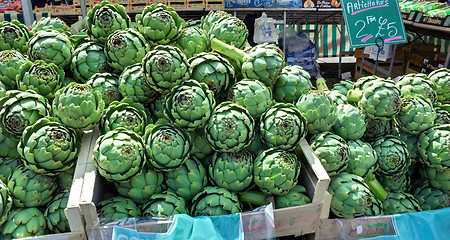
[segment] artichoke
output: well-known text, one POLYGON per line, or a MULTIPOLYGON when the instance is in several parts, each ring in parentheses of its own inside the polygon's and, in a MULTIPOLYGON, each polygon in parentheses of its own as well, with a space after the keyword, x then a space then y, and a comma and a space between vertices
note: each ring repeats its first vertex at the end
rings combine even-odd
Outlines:
POLYGON ((400 130, 412 134, 417 135, 431 127, 434 126, 434 122, 436 117, 436 113, 433 108, 430 102, 420 97, 406 97, 403 101, 400 111, 396 116, 396 120, 399 126, 400 130))
POLYGON ((188 59, 192 57, 197 54, 204 52, 208 52, 210 47, 210 41, 207 34, 203 29, 196 27, 190 27, 183 29, 177 37, 174 43, 175 46, 181 49, 188 59))
POLYGON ((35 33, 42 30, 55 30, 61 33, 63 33, 70 37, 71 33, 71 29, 70 28, 64 21, 57 17, 56 18, 46 17, 42 17, 39 21, 35 21, 32 26, 32 32, 35 33))
MULTIPOLYGON (((200 161, 200 162, 205 163, 210 160, 210 157, 214 154, 214 150, 213 150, 211 145, 208 141, 205 134, 204 128, 202 128, 195 131, 189 132, 192 142, 191 156, 194 157, 200 161)), ((205 166, 209 166, 209 162, 208 164, 205 164, 205 166)))
POLYGON ((189 158, 181 167, 175 170, 165 173, 165 181, 169 190, 181 197, 188 202, 191 202, 192 198, 206 187, 208 183, 207 172, 204 166, 195 158, 189 158))
POLYGON ((348 104, 348 100, 346 96, 347 95, 344 95, 338 91, 331 90, 333 91, 328 91, 324 92, 327 93, 335 104, 337 105, 335 106, 341 105, 348 104))
POLYGON ((0 237, 2 239, 13 239, 45 235, 47 227, 45 218, 43 213, 37 208, 17 208, 9 213, 8 219, 5 223, 1 228, 0 237))
POLYGON ((4 222, 8 219, 8 216, 12 208, 13 203, 13 199, 11 197, 9 190, 2 180, 0 178, 0 228, 4 222))
POLYGON ((430 185, 433 187, 441 190, 448 194, 450 194, 450 170, 448 169, 443 170, 432 168, 425 166, 422 173, 425 178, 429 180, 430 185))
POLYGON ((339 136, 328 132, 323 132, 313 136, 310 141, 310 145, 314 152, 320 160, 325 169, 330 177, 338 175, 341 172, 347 169, 349 160, 349 148, 345 140, 339 136))
POLYGON ((434 168, 447 170, 450 169, 450 125, 444 125, 435 127, 429 129, 420 134, 419 138, 418 147, 421 157, 421 161, 428 166, 434 168))
POLYGON ((436 86, 425 74, 421 73, 412 73, 403 76, 399 78, 395 85, 399 88, 401 92, 401 96, 404 98, 409 97, 414 97, 421 96, 426 99, 427 99, 431 102, 435 102, 437 99, 436 90, 436 86))
POLYGON ((231 88, 228 94, 228 100, 232 102, 240 105, 247 109, 249 113, 254 119, 258 119, 267 109, 269 109, 273 102, 272 97, 272 93, 270 89, 261 82, 257 80, 244 79, 234 84, 231 88))
POLYGON ((22 164, 22 162, 20 158, 2 157, 0 157, 0 180, 4 183, 6 184, 7 183, 9 178, 13 173, 16 168, 22 164))
POLYGON ((285 66, 282 70, 275 83, 273 87, 273 94, 275 99, 279 102, 291 103, 295 104, 302 95, 307 93, 312 89, 312 85, 309 73, 304 70, 299 66, 294 65, 292 66, 285 66))
POLYGON ((438 189, 430 187, 426 185, 418 187, 415 191, 413 195, 418 202, 421 207, 423 211, 430 210, 434 210, 439 209, 446 208, 450 207, 450 195, 438 189))
POLYGON ((142 212, 135 203, 131 200, 127 198, 121 197, 114 197, 109 199, 102 201, 98 204, 98 214, 100 218, 107 218, 115 220, 126 218, 134 218, 141 217, 142 212))
POLYGON ((411 161, 412 163, 417 161, 420 157, 420 155, 418 147, 418 143, 419 139, 418 136, 409 134, 408 133, 400 132, 398 135, 401 141, 405 142, 408 151, 410 155, 411 161))
POLYGON ((0 128, 0 158, 5 157, 18 158, 19 156, 19 154, 17 150, 18 141, 9 137, 6 136, 9 134, 3 134, 2 132, 2 128, 0 128))
POLYGON ((394 175, 407 172, 411 162, 408 150, 406 144, 397 137, 392 135, 389 135, 379 139, 372 144, 373 149, 377 152, 378 158, 378 163, 379 167, 377 171, 380 174, 391 176, 394 175))
POLYGON ((336 122, 337 118, 335 112, 336 107, 335 104, 329 96, 329 95, 324 92, 318 91, 311 91, 301 96, 299 100, 297 101, 296 106, 307 120, 307 125, 308 133, 313 134, 325 131, 329 131, 336 122))
POLYGON ((207 186, 192 199, 191 216, 207 216, 226 215, 241 212, 242 208, 237 195, 223 188, 213 187, 207 186))
POLYGON ((445 68, 441 68, 432 72, 428 75, 429 79, 437 86, 436 88, 437 100, 442 103, 446 104, 450 103, 450 84, 449 86, 450 78, 450 70, 445 68))
POLYGON ((164 176, 162 173, 158 172, 151 168, 144 166, 136 175, 127 180, 114 183, 118 192, 123 196, 132 200, 136 203, 144 204, 153 194, 161 193, 163 191, 162 184, 164 180, 164 176))
POLYGON ((367 124, 366 117, 361 110, 349 104, 344 104, 342 105, 338 105, 335 112, 337 120, 333 127, 332 127, 334 132, 346 140, 356 140, 362 137, 366 130, 367 124))
POLYGON ((211 39, 215 38, 235 47, 243 50, 247 42, 247 38, 249 34, 248 30, 246 26, 243 21, 236 17, 228 17, 222 18, 215 22, 211 25, 208 31, 209 37, 211 39))
POLYGON ((119 102, 117 101, 112 102, 106 110, 104 111, 103 116, 100 122, 100 131, 104 134, 112 130, 116 130, 117 128, 122 127, 126 129, 134 132, 141 136, 143 136, 146 127, 150 120, 148 118, 148 113, 142 104, 134 102, 130 99, 126 98, 119 102))
POLYGON ((204 126, 211 116, 212 113, 215 106, 215 100, 213 94, 204 83, 201 83, 195 80, 188 80, 174 87, 170 93, 166 98, 166 102, 164 106, 164 112, 168 119, 176 126, 191 131, 204 126))
POLYGON ((0 99, 0 106, 3 106, 0 110, 0 126, 3 130, 1 132, 3 136, 12 138, 16 140, 20 139, 25 128, 37 122, 41 118, 49 115, 49 111, 50 107, 46 99, 33 91, 22 92, 22 91, 11 90, 6 93, 6 96, 0 99))
POLYGON ((143 10, 142 14, 138 14, 136 17, 137 28, 142 35, 144 35, 147 40, 149 40, 152 45, 162 45, 167 44, 176 37, 184 23, 184 21, 177 13, 172 7, 159 3, 148 6, 143 10))
POLYGON ((152 102, 151 100, 148 106, 148 110, 150 111, 153 122, 157 123, 156 122, 161 119, 166 119, 166 117, 164 113, 164 107, 166 100, 166 96, 164 95, 158 95, 152 102))
POLYGON ((61 172, 57 174, 58 182, 60 189, 65 190, 70 190, 72 184, 76 166, 73 166, 73 167, 67 170, 68 171, 61 172))
MULTIPOLYGON (((444 109, 440 107, 434 107, 436 113, 435 126, 438 126, 446 124, 450 124, 450 112, 449 112, 444 109)), ((1 93, 0 95, 1 97, 1 93)))
POLYGON ((121 95, 118 89, 118 76, 114 74, 106 73, 97 73, 92 76, 91 77, 86 84, 91 86, 94 90, 101 94, 106 107, 107 107, 114 101, 120 101, 121 99, 121 95))
MULTIPOLYGON (((353 89, 356 90, 358 90, 363 91, 366 87, 371 85, 371 83, 376 82, 374 81, 379 80, 383 81, 384 79, 379 77, 375 75, 371 75, 371 76, 362 77, 357 80, 353 85, 353 89)), ((347 94, 348 96, 348 92, 347 90, 347 94)), ((353 90, 352 89, 348 89, 351 90, 353 90)))
POLYGON ((383 204, 383 210, 386 215, 390 215, 406 213, 410 213, 419 212, 423 210, 420 206, 418 201, 414 197, 414 196, 408 193, 400 192, 390 192, 387 197, 382 204, 383 204))
POLYGON ((348 166, 346 172, 357 175, 364 178, 366 176, 374 172, 378 168, 377 159, 378 161, 378 156, 376 152, 371 145, 363 141, 358 139, 359 140, 351 140, 347 142, 349 150, 349 157, 348 166))
POLYGON ((16 207, 39 207, 44 206, 52 200, 54 192, 58 189, 56 178, 39 174, 33 171, 22 166, 18 166, 8 180, 7 185, 13 199, 13 202, 16 207))
POLYGON ((341 93, 342 95, 347 96, 348 91, 353 89, 355 83, 349 80, 343 80, 338 83, 334 84, 333 88, 330 90, 335 91, 337 91, 341 93))
POLYGON ((305 137, 307 132, 306 127, 307 124, 306 119, 293 104, 278 103, 269 109, 261 116, 259 125, 262 143, 263 141, 269 148, 273 148, 285 150, 292 150, 297 147, 301 139, 305 137))
POLYGON ((147 53, 142 61, 144 75, 148 84, 157 91, 163 94, 169 93, 173 87, 189 79, 189 71, 186 57, 182 51, 178 47, 160 45, 156 47, 151 51, 147 53))
POLYGON ((216 107, 205 128, 206 136, 213 149, 220 152, 233 152, 238 151, 248 146, 254 138, 254 121, 253 119, 245 108, 230 102, 223 102, 216 107))
POLYGON ((55 92, 61 88, 63 84, 65 76, 65 71, 53 63, 47 63, 44 61, 39 60, 34 62, 28 62, 24 64, 20 67, 19 73, 16 77, 17 88, 20 90, 25 91, 30 89, 35 91, 39 94, 45 97, 50 100, 54 99, 55 92))
POLYGON ((66 191, 56 195, 52 202, 49 204, 44 213, 44 215, 47 220, 47 226, 50 231, 54 233, 61 233, 70 232, 69 223, 66 215, 64 211, 67 206, 68 202, 69 195, 70 191, 66 191))
POLYGON ((390 176, 384 175, 379 175, 378 179, 380 183, 386 190, 391 191, 395 191, 393 192, 400 191, 405 192, 409 191, 410 187, 410 177, 408 173, 402 173, 390 176))
POLYGON ((189 211, 186 206, 187 205, 185 200, 174 193, 170 191, 165 191, 164 193, 152 195, 148 201, 147 201, 143 207, 143 218, 162 217, 167 217, 172 216, 176 214, 188 214, 189 211))
POLYGON ((23 133, 21 140, 18 145, 17 149, 22 158, 24 165, 35 172, 46 175, 55 175, 60 172, 64 172, 74 166, 78 154, 81 150, 81 137, 73 130, 60 123, 57 118, 42 118, 34 124, 26 128, 23 133))
POLYGON ((256 46, 251 49, 242 62, 242 66, 241 71, 244 77, 244 78, 253 79, 259 80, 265 84, 266 86, 271 87, 274 85, 284 66, 284 56, 282 52, 276 45, 264 43, 256 46))
POLYGON ((59 118, 63 124, 69 127, 84 130, 90 130, 99 122, 102 116, 102 113, 105 107, 105 103, 102 98, 101 94, 93 89, 89 84, 83 84, 72 83, 67 86, 59 90, 56 94, 52 106, 53 114, 59 118))
POLYGON ((70 65, 74 48, 72 44, 67 36, 54 30, 43 30, 36 33, 29 41, 29 47, 28 54, 31 60, 35 61, 37 60, 50 61, 54 63, 63 70, 70 65))
POLYGON ((291 189, 287 195, 279 196, 275 196, 275 206, 277 209, 291 207, 297 206, 301 206, 306 204, 311 203, 311 202, 310 198, 306 195, 307 193, 306 188, 300 185, 296 185, 291 189))
POLYGON ((80 45, 75 49, 71 63, 70 68, 75 78, 79 82, 84 83, 88 81, 91 76, 97 73, 103 73, 112 71, 108 64, 103 45, 98 44, 93 42, 85 43, 80 45))
POLYGON ((200 24, 201 28, 208 32, 213 24, 214 24, 223 18, 228 18, 232 16, 232 15, 226 12, 222 11, 210 11, 206 16, 202 16, 200 24))
POLYGON ((146 162, 146 159, 144 153, 144 146, 142 138, 134 132, 121 128, 108 132, 97 139, 93 152, 93 162, 102 177, 110 181, 125 181, 138 174, 146 162))
POLYGON ((372 141, 377 139, 386 135, 389 135, 393 129, 395 123, 391 120, 380 120, 368 118, 366 118, 367 125, 366 130, 363 135, 363 138, 367 140, 368 141, 372 141))
POLYGON ((148 163, 157 170, 166 171, 172 171, 182 166, 188 158, 192 147, 191 139, 189 134, 183 130, 177 128, 170 124, 159 124, 157 125, 149 125, 146 130, 144 135, 145 145, 145 152, 148 158, 148 163))
POLYGON ((294 153, 275 149, 269 149, 259 153, 254 163, 254 183, 263 191, 261 192, 277 195, 286 195, 297 184, 299 173, 300 175, 301 164, 294 153))
POLYGON ((246 149, 247 150, 251 153, 252 153, 255 158, 260 152, 268 149, 269 147, 262 141, 261 136, 260 128, 258 127, 254 128, 255 136, 253 140, 250 144, 246 149))
POLYGON ((88 35, 92 40, 101 44, 105 43, 109 35, 113 34, 117 30, 124 30, 130 26, 131 22, 130 18, 127 14, 125 8, 121 5, 113 4, 106 1, 96 5, 88 12, 86 20, 86 31, 88 35))
POLYGON ((11 50, 13 49, 25 54, 28 49, 28 43, 29 39, 32 35, 26 26, 22 24, 16 20, 10 22, 6 21, 0 22, 0 51, 7 50, 11 50))
POLYGON ((131 65, 124 69, 120 76, 118 80, 118 89, 121 95, 125 98, 129 98, 134 101, 144 104, 148 102, 156 96, 156 91, 149 86, 146 82, 145 77, 143 72, 143 68, 141 63, 138 63, 131 65))
POLYGON ((188 20, 183 24, 182 29, 191 28, 189 27, 194 27, 201 28, 201 20, 198 20, 190 19, 188 20))
POLYGON ((0 82, 4 84, 7 90, 10 89, 16 89, 17 87, 16 80, 16 76, 19 74, 21 65, 27 62, 27 58, 19 52, 15 50, 5 50, 0 52, 0 82))

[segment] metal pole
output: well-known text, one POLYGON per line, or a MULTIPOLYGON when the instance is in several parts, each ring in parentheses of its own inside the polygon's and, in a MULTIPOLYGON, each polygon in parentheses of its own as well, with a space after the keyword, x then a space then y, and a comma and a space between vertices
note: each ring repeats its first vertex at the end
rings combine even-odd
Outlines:
POLYGON ((388 77, 391 77, 392 73, 392 71, 395 59, 397 45, 395 44, 393 47, 393 55, 391 60, 389 69, 389 73, 388 77))
POLYGON ((23 11, 24 21, 26 26, 31 27, 34 21, 34 15, 32 6, 31 1, 32 0, 21 0, 22 9, 23 11))
POLYGON ((283 53, 286 58, 286 11, 283 11, 283 53))
POLYGON ((345 35, 344 37, 345 27, 344 17, 342 14, 341 23, 341 29, 340 44, 339 61, 338 71, 338 75, 339 79, 341 79, 342 69, 342 60, 343 44, 345 41, 345 35))
POLYGON ((319 11, 317 7, 316 10, 316 17, 314 33, 314 39, 315 55, 315 59, 317 59, 319 55, 317 42, 318 36, 318 11, 319 11))
POLYGON ((84 0, 80 0, 81 10, 82 16, 84 19, 87 15, 86 1, 84 0))

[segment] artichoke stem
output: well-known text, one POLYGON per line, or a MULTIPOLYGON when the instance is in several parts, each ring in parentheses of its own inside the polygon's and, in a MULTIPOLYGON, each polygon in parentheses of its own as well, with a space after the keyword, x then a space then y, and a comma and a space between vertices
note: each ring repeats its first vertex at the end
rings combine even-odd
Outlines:
POLYGON ((366 183, 369 187, 371 192, 375 195, 376 198, 382 202, 385 200, 388 194, 388 193, 382 186, 373 174, 369 174, 371 175, 366 176, 366 178, 364 179, 366 183))
POLYGON ((316 80, 316 83, 318 90, 322 91, 329 90, 327 86, 326 81, 324 78, 320 78, 316 80))
POLYGON ((250 190, 240 194, 240 201, 248 203, 252 205, 262 206, 270 203, 270 200, 271 196, 263 193, 264 192, 254 190, 250 190))
POLYGON ((238 62, 242 62, 243 60, 247 55, 245 52, 233 46, 227 44, 215 38, 214 37, 211 41, 211 48, 216 51, 229 57, 238 62))
POLYGON ((347 98, 349 102, 359 102, 362 97, 362 91, 356 90, 349 90, 347 94, 347 98))

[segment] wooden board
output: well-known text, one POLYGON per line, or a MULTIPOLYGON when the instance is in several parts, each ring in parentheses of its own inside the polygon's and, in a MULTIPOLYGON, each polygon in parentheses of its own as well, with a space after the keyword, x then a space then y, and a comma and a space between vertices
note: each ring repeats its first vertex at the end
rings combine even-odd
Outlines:
POLYGON ((87 239, 85 235, 84 231, 82 232, 73 232, 58 234, 53 234, 41 236, 37 236, 24 238, 20 238, 20 240, 82 240, 87 239))
POLYGON ((325 193, 323 204, 322 210, 320 218, 322 219, 326 219, 329 218, 331 203, 332 199, 332 195, 327 191, 325 193))

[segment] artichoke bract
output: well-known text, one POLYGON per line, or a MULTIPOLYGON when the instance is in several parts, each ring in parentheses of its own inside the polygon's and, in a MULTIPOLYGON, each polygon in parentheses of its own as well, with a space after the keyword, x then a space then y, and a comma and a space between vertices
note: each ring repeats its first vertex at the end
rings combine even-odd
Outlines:
POLYGON ((117 30, 124 30, 130 26, 131 22, 130 18, 127 14, 125 8, 121 5, 113 4, 106 1, 96 5, 88 12, 86 20, 86 31, 89 36, 92 40, 101 44, 105 43, 109 35, 113 34, 117 30))
POLYGON ((106 73, 97 73, 92 76, 91 77, 86 84, 92 86, 93 90, 97 91, 101 95, 106 107, 107 107, 114 101, 120 101, 122 96, 121 95, 118 89, 118 76, 114 74, 106 73))
POLYGON ((6 135, 2 133, 3 131, 1 127, 0 130, 0 158, 5 157, 15 158, 19 157, 19 154, 17 150, 18 140, 12 139, 14 138, 7 137, 8 134, 6 134, 6 135))
POLYGON ((26 53, 28 49, 28 43, 29 39, 32 35, 26 26, 22 24, 16 20, 14 20, 9 22, 7 21, 0 22, 0 51, 14 49, 22 53, 26 53))
POLYGON ((251 153, 252 153, 255 158, 260 152, 268 149, 269 147, 262 141, 261 136, 260 128, 259 127, 255 127, 255 131, 254 129, 255 135, 253 141, 251 141, 250 145, 245 148, 247 150, 251 153))
POLYGON ((355 83, 349 80, 343 80, 338 83, 334 84, 333 88, 330 90, 335 91, 337 91, 341 93, 342 95, 347 96, 348 91, 353 89, 355 83))
POLYGON ((64 70, 60 68, 54 63, 48 63, 44 61, 39 60, 34 62, 28 62, 24 64, 20 67, 19 74, 16 78, 16 81, 18 90, 26 91, 30 89, 35 91, 39 94, 45 97, 50 100, 54 99, 55 92, 61 88, 63 84, 65 76, 64 70))
POLYGON ((246 26, 243 21, 236 17, 231 16, 227 17, 221 18, 219 20, 212 23, 208 30, 209 38, 211 39, 215 38, 240 49, 244 49, 247 42, 247 38, 249 34, 246 26))
POLYGON ((418 202, 421 207, 423 211, 440 209, 450 207, 450 195, 438 189, 430 187, 426 185, 424 185, 419 187, 415 190, 413 195, 418 202))
POLYGON ((365 132, 367 126, 366 117, 360 109, 349 104, 344 104, 342 105, 338 105, 335 112, 337 120, 333 127, 333 132, 340 136, 346 140, 355 140, 361 138, 365 132))
POLYGON ((377 152, 378 158, 378 163, 379 167, 377 173, 391 176, 396 174, 405 173, 408 169, 411 163, 410 157, 407 148, 406 144, 397 137, 392 135, 389 135, 379 139, 372 144, 373 149, 377 152))
POLYGON ((136 218, 142 216, 142 212, 136 204, 131 200, 127 198, 121 197, 115 197, 102 201, 98 205, 98 214, 100 218, 106 218, 110 219, 117 220, 125 218, 136 218))
POLYGON ((22 164, 22 160, 19 158, 4 157, 0 157, 0 180, 4 183, 6 184, 7 183, 9 178, 12 174, 16 168, 22 164))
POLYGON ((363 138, 369 142, 377 139, 386 135, 389 135, 393 129, 394 125, 393 121, 391 120, 380 120, 368 118, 366 118, 367 125, 366 130, 363 135, 363 138))
POLYGON ((308 133, 313 134, 325 131, 329 131, 336 122, 337 118, 335 113, 336 105, 329 96, 329 95, 324 92, 320 91, 311 91, 301 96, 297 102, 296 106, 307 120, 307 125, 308 133))
POLYGON ((26 57, 19 52, 15 50, 5 50, 0 52, 0 81, 6 86, 7 90, 12 90, 18 88, 15 80, 17 75, 19 74, 21 65, 28 61, 26 57))
POLYGON ((292 66, 285 66, 282 70, 275 83, 273 87, 273 95, 275 99, 279 102, 291 103, 295 104, 302 95, 307 93, 312 89, 312 85, 309 73, 304 70, 299 66, 294 65, 292 66))
POLYGON ((232 102, 240 105, 246 108, 254 119, 258 119, 272 104, 272 91, 260 81, 256 80, 244 79, 234 84, 229 91, 228 96, 228 100, 232 102))
POLYGON ((71 30, 70 28, 64 21, 57 17, 55 18, 47 17, 43 17, 37 21, 33 22, 32 28, 32 32, 35 33, 42 30, 47 30, 52 29, 65 34, 68 36, 72 35, 71 34, 71 30))
POLYGON ((195 158, 189 158, 181 167, 175 170, 165 173, 165 180, 168 188, 174 193, 181 197, 189 203, 195 195, 201 191, 207 186, 208 182, 207 175, 207 171, 200 161, 195 158))
POLYGON ((58 189, 56 178, 39 174, 33 171, 22 166, 18 166, 8 180, 7 185, 13 199, 13 202, 16 207, 39 207, 44 206, 52 200, 54 192, 58 189))
MULTIPOLYGON (((384 79, 379 77, 375 75, 371 75, 369 76, 359 78, 353 85, 353 89, 354 90, 358 90, 363 91, 366 87, 370 86, 370 84, 377 80, 384 80, 384 79)), ((348 92, 347 90, 347 94, 348 96, 348 92)), ((348 89, 351 90, 352 90, 352 89, 348 89)))
POLYGON ((334 134, 330 132, 323 132, 313 136, 310 141, 310 145, 314 152, 320 160, 325 169, 330 176, 335 176, 341 172, 347 169, 348 165, 349 157, 349 148, 345 140, 339 136, 334 134))
POLYGON ((449 86, 450 78, 450 70, 445 68, 441 68, 432 72, 428 75, 429 79, 436 85, 436 89, 437 99, 440 103, 446 104, 450 103, 450 84, 449 86))
POLYGON ((233 152, 238 151, 248 146, 254 138, 254 128, 255 124, 253 119, 245 108, 239 105, 229 102, 223 102, 216 107, 205 128, 206 136, 213 149, 220 152, 233 152))
POLYGON ((78 133, 62 124, 55 118, 42 118, 34 124, 26 128, 18 145, 17 149, 22 158, 24 165, 35 172, 46 175, 55 175, 60 172, 64 172, 74 166, 78 154, 81 150, 81 138, 78 133))
POLYGON ((424 99, 420 97, 406 97, 403 101, 400 111, 395 118, 399 126, 400 130, 412 134, 418 135, 425 130, 429 128, 434 126, 434 122, 436 117, 436 113, 431 103, 424 99))
POLYGON ((195 80, 188 80, 174 87, 170 93, 166 98, 166 102, 164 106, 164 112, 168 119, 177 127, 186 129, 190 131, 204 126, 211 116, 212 113, 215 106, 215 100, 213 94, 204 83, 201 83, 195 80))
POLYGON ((395 85, 400 89, 402 98, 411 97, 421 96, 426 99, 427 99, 431 102, 435 102, 437 99, 436 90, 436 86, 425 74, 421 73, 412 73, 403 76, 399 78, 395 85))
POLYGON ((0 110, 0 126, 2 129, 2 135, 6 137, 10 137, 16 140, 20 139, 25 128, 37 122, 41 118, 49 115, 50 109, 47 99, 33 91, 25 91, 27 92, 12 90, 7 92, 6 91, 6 96, 0 99, 0 106, 3 106, 0 110))
POLYGON ((223 188, 213 187, 207 186, 193 198, 192 203, 191 212, 190 210, 192 216, 210 216, 225 215, 242 212, 242 208, 237 195, 223 188))
POLYGON ((93 152, 93 162, 102 177, 110 181, 125 181, 138 174, 146 162, 146 159, 144 153, 144 146, 142 138, 134 132, 121 128, 108 132, 97 139, 93 152))
POLYGON ((57 194, 55 197, 45 210, 44 215, 47 221, 47 226, 50 231, 54 233, 59 233, 70 232, 69 222, 66 215, 64 211, 67 206, 68 202, 69 195, 70 191, 68 191, 57 194))
POLYGON ((273 148, 285 150, 292 150, 297 147, 301 139, 305 137, 307 132, 306 127, 307 123, 306 119, 293 104, 278 103, 266 111, 261 117, 259 127, 260 129, 261 139, 269 148, 273 148))
MULTIPOLYGON (((205 163, 210 160, 210 157, 214 154, 214 150, 213 150, 211 145, 208 141, 205 134, 204 128, 200 128, 195 131, 189 132, 192 142, 191 156, 194 157, 200 161, 200 162, 205 163)), ((205 164, 206 166, 209 164, 205 164)))
POLYGON ((419 139, 418 146, 421 157, 420 160, 425 164, 430 167, 446 170, 450 169, 450 125, 444 125, 435 127, 429 129, 420 134, 419 139))
POLYGON ((364 216, 376 216, 383 213, 381 203, 371 192, 368 186, 364 181, 364 179, 356 175, 347 173, 341 173, 331 180, 328 190, 332 196, 331 206, 331 210, 336 216, 346 218, 354 218, 364 216))
POLYGON ((420 206, 418 201, 414 197, 414 196, 408 193, 400 192, 390 192, 387 197, 385 201, 381 204, 383 204, 383 210, 384 214, 389 215, 399 214, 406 213, 410 213, 419 212, 423 210, 420 206))
POLYGON ((124 99, 121 101, 115 101, 110 104, 108 108, 104 111, 103 116, 100 122, 100 131, 104 134, 110 131, 121 127, 134 132, 143 137, 145 130, 145 128, 149 122, 148 112, 147 111, 142 104, 134 102, 130 99, 124 99))
POLYGON ((171 7, 160 3, 148 6, 143 10, 142 14, 138 14, 136 17, 137 28, 142 35, 144 35, 147 40, 149 40, 152 45, 167 44, 176 37, 185 21, 177 14, 177 12, 171 7))
POLYGON ((259 153, 254 163, 254 183, 260 188, 262 192, 277 195, 286 195, 297 184, 299 173, 300 175, 301 164, 294 153, 282 150, 273 149, 269 149, 259 153))
POLYGON ((83 130, 90 130, 99 122, 102 116, 102 113, 105 107, 105 103, 100 93, 96 91, 89 85, 85 84, 72 83, 67 86, 59 90, 56 94, 52 106, 53 114, 59 118, 63 124, 70 127, 83 130))
POLYGON ((405 192, 409 191, 410 187, 410 177, 408 173, 402 173, 390 176, 386 175, 379 175, 378 178, 379 181, 382 186, 389 191, 400 191, 405 192))
POLYGON ((212 25, 218 21, 223 18, 228 18, 232 16, 232 15, 224 11, 210 11, 206 16, 202 16, 200 24, 201 28, 205 30, 205 31, 209 31, 212 25))
POLYGON ((186 206, 187 205, 185 200, 171 191, 165 191, 164 193, 152 195, 148 201, 147 201, 143 207, 143 214, 142 212, 144 218, 161 217, 165 217, 172 216, 176 214, 188 214, 189 212, 186 206))
POLYGON ((346 171, 353 174, 357 175, 361 177, 364 177, 374 172, 378 168, 377 159, 378 161, 378 156, 376 152, 369 143, 367 143, 361 140, 357 139, 358 140, 354 140, 346 141, 349 149, 349 157, 348 166, 346 171))
POLYGON ((288 194, 281 196, 275 196, 275 206, 277 209, 291 207, 297 206, 301 206, 312 202, 306 194, 307 194, 306 188, 300 185, 296 185, 290 190, 288 194))
POLYGON ((129 98, 134 101, 144 104, 148 102, 156 96, 157 92, 149 86, 146 82, 145 77, 143 71, 142 63, 138 63, 131 65, 124 69, 120 76, 118 80, 118 89, 123 98, 129 98))
POLYGON ((443 170, 432 168, 425 166, 425 167, 422 174, 425 178, 429 180, 430 185, 433 187, 441 190, 448 194, 450 194, 450 171, 449 169, 443 170))
POLYGON ((12 198, 10 194, 9 190, 2 180, 0 178, 0 230, 2 225, 8 218, 8 216, 12 208, 13 202, 12 198))
POLYGON ((6 95, 6 91, 7 89, 5 85, 0 81, 0 98, 4 97, 6 95))
POLYGON ((332 100, 336 105, 336 106, 341 105, 343 105, 348 104, 348 100, 346 96, 337 91, 331 90, 333 91, 326 91, 326 92, 330 97, 332 100))
POLYGON ((188 158, 192 147, 190 135, 186 132, 170 124, 158 124, 156 125, 149 125, 146 129, 144 137, 145 143, 145 152, 148 158, 148 163, 157 170, 168 171, 174 170, 182 166, 188 158))
POLYGON ((41 236, 46 234, 47 225, 46 220, 43 213, 37 208, 16 208, 9 214, 8 219, 5 223, 1 228, 0 237, 2 239, 15 239, 36 236, 41 236))
POLYGON ((204 52, 208 52, 210 45, 210 41, 208 37, 206 32, 202 29, 197 27, 189 27, 182 30, 175 40, 174 45, 181 49, 188 59, 192 57, 197 54, 204 52))
POLYGON ((74 48, 72 44, 67 36, 57 31, 53 30, 43 30, 37 32, 29 41, 29 47, 28 54, 31 60, 35 61, 37 60, 50 61, 54 63, 63 70, 70 65, 74 48))
POLYGON ((96 73, 110 72, 111 68, 107 62, 107 58, 105 54, 103 45, 98 44, 93 42, 85 43, 78 45, 74 52, 70 67, 71 70, 74 74, 74 78, 79 82, 84 83, 88 81, 90 77, 96 73))
POLYGON ((147 53, 142 61, 144 75, 148 84, 157 91, 162 94, 168 94, 172 88, 184 81, 189 79, 189 71, 186 57, 182 51, 178 47, 159 45, 151 51, 147 53))
POLYGON ((137 203, 144 203, 154 194, 160 193, 163 191, 162 184, 164 180, 164 177, 162 173, 158 172, 151 168, 144 166, 139 173, 127 180, 114 183, 119 194, 132 200, 137 203))
MULTIPOLYGON (((450 124, 450 112, 449 112, 444 109, 440 107, 434 107, 434 108, 436 112, 435 126, 438 126, 446 124, 450 124)), ((1 93, 0 95, 1 97, 1 93)))

